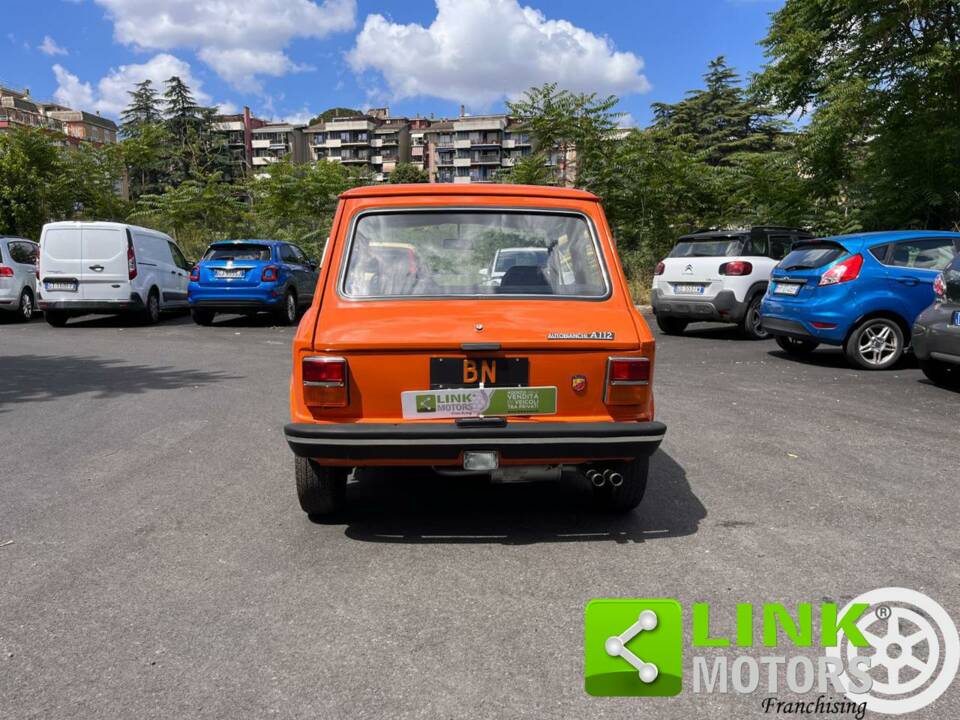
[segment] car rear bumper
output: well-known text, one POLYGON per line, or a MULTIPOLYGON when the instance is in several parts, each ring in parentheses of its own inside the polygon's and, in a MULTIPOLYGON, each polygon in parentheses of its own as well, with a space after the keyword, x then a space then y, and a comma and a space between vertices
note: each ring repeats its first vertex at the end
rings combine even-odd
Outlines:
POLYGON ((279 302, 278 298, 265 299, 261 298, 195 298, 191 297, 189 301, 190 307, 200 310, 207 310, 215 312, 234 313, 238 312, 261 311, 275 308, 279 302))
POLYGON ((725 290, 721 291, 711 298, 703 298, 679 296, 666 296, 660 289, 653 289, 651 297, 651 303, 654 314, 665 317, 672 317, 694 321, 740 322, 746 314, 747 303, 738 301, 732 290, 725 290))
POLYGON ((88 301, 84 300, 68 301, 51 301, 41 299, 38 304, 39 308, 44 311, 68 312, 74 314, 95 314, 99 313, 108 314, 144 310, 144 304, 139 294, 133 293, 129 300, 115 301, 88 301))
POLYGON ((655 452, 665 434, 666 426, 660 422, 645 422, 589 422, 585 423, 543 422, 508 422, 502 426, 469 427, 455 423, 404 423, 386 424, 334 423, 322 424, 298 423, 285 425, 284 433, 293 454, 321 461, 345 462, 424 461, 457 461, 465 450, 497 451, 503 461, 559 462, 569 459, 629 459, 649 456, 655 452))
POLYGON ((918 359, 923 360, 931 358, 947 362, 960 364, 960 327, 950 324, 954 312, 960 309, 959 305, 938 303, 931 306, 920 315, 913 327, 912 340, 913 349, 918 359))

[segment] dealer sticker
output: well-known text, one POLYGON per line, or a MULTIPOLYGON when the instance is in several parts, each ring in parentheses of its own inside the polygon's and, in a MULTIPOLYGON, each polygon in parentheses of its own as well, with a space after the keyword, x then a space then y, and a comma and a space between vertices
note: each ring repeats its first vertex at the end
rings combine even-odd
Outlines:
POLYGON ((405 419, 433 419, 467 417, 556 414, 556 387, 518 387, 514 388, 470 388, 422 391, 406 391, 401 393, 402 412, 405 419))

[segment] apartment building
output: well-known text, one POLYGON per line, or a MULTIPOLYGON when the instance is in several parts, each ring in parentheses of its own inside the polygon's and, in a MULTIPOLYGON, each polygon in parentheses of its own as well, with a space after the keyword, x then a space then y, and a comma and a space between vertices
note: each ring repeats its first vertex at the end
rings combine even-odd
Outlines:
POLYGON ((261 126, 251 130, 252 165, 254 170, 265 171, 268 166, 286 158, 295 163, 303 163, 309 160, 303 128, 286 123, 266 123, 261 126))
POLYGON ((304 131, 311 160, 335 162, 354 167, 366 167, 377 181, 386 181, 398 162, 407 162, 410 158, 410 122, 407 118, 391 117, 387 108, 370 110, 366 115, 337 117, 311 126, 304 131))
POLYGON ((62 123, 63 132, 70 138, 83 142, 88 142, 98 145, 112 144, 117 142, 118 127, 112 120, 80 110, 74 110, 57 105, 44 107, 46 116, 62 123))
POLYGON ((374 129, 371 144, 370 165, 376 181, 386 182, 398 163, 410 161, 410 135, 409 120, 405 118, 395 118, 387 117, 374 129))
POLYGON ((45 129, 64 136, 62 144, 79 145, 82 141, 99 145, 117 143, 117 126, 112 120, 80 110, 74 110, 61 104, 41 102, 30 97, 29 90, 20 91, 0 86, 0 132, 19 126, 45 129))
POLYGON ((261 128, 268 123, 263 120, 252 116, 249 107, 244 107, 242 114, 222 115, 215 117, 215 129, 223 136, 233 160, 240 174, 253 169, 253 130, 261 128))
POLYGON ((512 167, 519 159, 533 151, 529 134, 523 130, 507 115, 488 115, 484 116, 462 116, 455 120, 436 121, 423 131, 425 140, 424 145, 425 168, 430 174, 430 182, 475 183, 487 183, 496 181, 497 175, 502 169, 512 167))

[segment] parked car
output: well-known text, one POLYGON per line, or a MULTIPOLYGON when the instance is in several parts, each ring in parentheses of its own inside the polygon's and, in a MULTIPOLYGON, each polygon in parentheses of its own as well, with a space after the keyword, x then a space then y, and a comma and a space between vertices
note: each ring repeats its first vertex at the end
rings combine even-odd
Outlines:
POLYGON ((41 307, 49 325, 63 327, 71 317, 88 314, 136 313, 145 323, 156 323, 164 310, 186 309, 188 274, 191 266, 176 243, 168 236, 158 231, 121 223, 105 222, 67 222, 48 223, 43 228, 40 240, 40 259, 38 269, 41 307))
POLYGON ((925 375, 936 384, 955 388, 960 387, 960 256, 956 256, 934 282, 935 302, 918 317, 913 327, 913 347, 921 368, 925 375))
POLYGON ((252 314, 260 312, 270 312, 278 324, 289 325, 295 323, 301 309, 312 302, 317 280, 317 263, 307 257, 299 247, 291 243, 268 240, 230 240, 211 244, 198 264, 191 270, 188 294, 192 316, 199 325, 211 325, 217 313, 231 313, 252 314))
POLYGON ((507 271, 515 265, 533 265, 541 267, 545 264, 548 257, 547 249, 542 247, 524 247, 522 248, 503 248, 496 251, 489 267, 479 269, 480 274, 486 277, 492 285, 498 285, 507 271))
POLYGON ((301 508, 311 515, 335 512, 343 502, 350 467, 409 465, 431 467, 446 475, 482 474, 498 482, 556 478, 564 467, 577 467, 589 478, 601 506, 622 512, 638 505, 645 491, 650 457, 664 436, 665 426, 654 420, 652 385, 655 340, 634 305, 597 197, 579 190, 511 185, 458 186, 452 185, 372 185, 343 193, 321 271, 318 292, 295 336, 290 394, 292 423, 285 427, 285 437, 296 458, 296 482, 301 508), (506 271, 497 287, 489 285, 481 274, 499 247, 545 247, 547 262, 515 265, 506 271), (381 264, 376 257, 386 242, 413 245, 417 263, 381 264))
POLYGON ((798 244, 774 270, 769 288, 761 306, 762 324, 786 353, 800 355, 811 352, 822 343, 842 346, 849 362, 862 369, 877 370, 890 368, 898 362, 911 341, 911 328, 916 318, 934 299, 933 285, 940 271, 950 263, 960 245, 960 233, 929 231, 887 231, 816 239, 798 244))
POLYGON ((773 268, 790 250, 795 241, 812 237, 809 233, 795 228, 763 226, 742 230, 721 230, 703 231, 681 237, 667 257, 657 265, 652 283, 651 304, 660 330, 668 334, 681 334, 690 322, 721 322, 737 324, 742 334, 750 339, 762 339, 768 336, 759 323, 759 307, 773 268))
POLYGON ((0 313, 13 316, 24 323, 32 319, 36 306, 37 291, 36 286, 36 264, 39 246, 33 241, 16 237, 0 236, 0 313))

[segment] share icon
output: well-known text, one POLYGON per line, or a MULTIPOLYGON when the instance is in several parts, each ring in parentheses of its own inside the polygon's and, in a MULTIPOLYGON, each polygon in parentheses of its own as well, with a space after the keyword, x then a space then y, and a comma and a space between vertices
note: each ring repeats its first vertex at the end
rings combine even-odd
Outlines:
POLYGON ((641 681, 648 684, 653 682, 659 674, 659 669, 655 664, 646 662, 629 650, 626 646, 635 636, 645 631, 651 631, 658 626, 658 616, 653 610, 643 610, 639 615, 638 620, 618 635, 611 636, 605 641, 604 646, 606 653, 613 657, 619 656, 635 668, 641 681))

